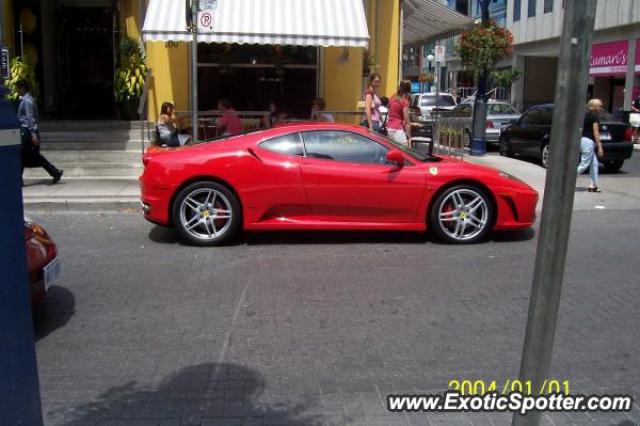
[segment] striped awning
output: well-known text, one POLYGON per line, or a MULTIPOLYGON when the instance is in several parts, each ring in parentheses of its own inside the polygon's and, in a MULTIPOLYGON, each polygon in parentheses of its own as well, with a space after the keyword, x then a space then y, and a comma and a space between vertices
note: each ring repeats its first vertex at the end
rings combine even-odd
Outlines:
POLYGON ((414 43, 420 41, 425 41, 449 37, 460 33, 473 25, 474 21, 472 18, 457 12, 444 5, 438 0, 404 0, 403 5, 403 43, 414 43))
MULTIPOLYGON (((218 0, 217 7, 213 13, 212 31, 198 31, 198 42, 223 43, 316 46, 367 47, 369 38, 367 23, 362 0, 218 0)), ((144 41, 192 41, 192 36, 187 27, 187 5, 184 0, 150 0, 143 28, 144 41)))

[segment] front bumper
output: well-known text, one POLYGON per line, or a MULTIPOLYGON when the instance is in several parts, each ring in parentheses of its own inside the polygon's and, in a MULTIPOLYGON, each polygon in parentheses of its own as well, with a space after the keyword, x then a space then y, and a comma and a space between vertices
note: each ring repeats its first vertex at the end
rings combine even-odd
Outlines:
POLYGON ((505 187, 495 190, 497 209, 497 215, 494 230, 509 230, 530 228, 535 223, 536 217, 536 208, 539 197, 538 192, 532 188, 514 188, 505 187))

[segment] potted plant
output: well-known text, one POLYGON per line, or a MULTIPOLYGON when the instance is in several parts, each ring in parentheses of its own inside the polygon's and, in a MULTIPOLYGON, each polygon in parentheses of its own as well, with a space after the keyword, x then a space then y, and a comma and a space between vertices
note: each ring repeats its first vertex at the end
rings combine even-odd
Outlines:
POLYGON ((17 56, 10 61, 10 77, 5 81, 5 85, 9 90, 7 96, 8 100, 13 103, 16 109, 19 101, 19 95, 16 88, 17 83, 22 80, 27 81, 30 88, 30 92, 35 99, 37 99, 39 94, 39 89, 34 69, 24 58, 17 56))
POLYGON ((138 41, 130 37, 125 37, 120 43, 119 47, 120 59, 120 66, 117 68, 114 85, 114 93, 116 101, 119 103, 122 118, 128 120, 136 119, 137 110, 144 86, 147 69, 145 62, 145 57, 141 50, 138 41))

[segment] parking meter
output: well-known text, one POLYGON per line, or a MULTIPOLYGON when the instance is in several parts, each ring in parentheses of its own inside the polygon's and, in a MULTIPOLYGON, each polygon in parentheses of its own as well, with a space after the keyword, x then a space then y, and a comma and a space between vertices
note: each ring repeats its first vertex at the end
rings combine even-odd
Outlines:
POLYGON ((35 351, 33 324, 27 275, 20 155, 20 127, 14 108, 5 98, 6 92, 0 77, 0 204, 0 292, 0 423, 8 425, 41 426, 43 425, 35 351))

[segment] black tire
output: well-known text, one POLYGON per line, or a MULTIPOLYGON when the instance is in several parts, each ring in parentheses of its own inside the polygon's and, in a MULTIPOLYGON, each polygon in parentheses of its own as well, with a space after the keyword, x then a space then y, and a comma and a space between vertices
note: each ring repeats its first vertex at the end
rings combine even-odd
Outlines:
POLYGON ((224 185, 210 181, 200 181, 188 185, 177 194, 172 209, 172 217, 175 228, 182 239, 191 244, 202 246, 217 246, 229 241, 237 233, 241 223, 241 208, 237 197, 224 185), (191 230, 187 229, 189 223, 193 223, 191 230), (194 203, 198 208, 192 207, 194 200, 201 204, 194 203))
POLYGON ((483 240, 493 226, 494 208, 492 199, 484 189, 472 184, 459 184, 450 187, 443 191, 436 199, 430 208, 428 220, 429 228, 439 240, 452 244, 472 244, 483 240), (482 198, 483 207, 480 212, 481 218, 476 218, 477 209, 471 212, 467 207, 459 208, 455 206, 455 193, 461 195, 463 203, 469 203, 478 197, 482 198), (467 236, 463 235, 467 226, 472 226, 475 230, 467 236), (458 234, 459 226, 463 227, 461 236, 457 238, 453 236, 458 234), (464 216, 460 215, 465 212, 464 216))
POLYGON ((615 172, 619 171, 622 167, 624 163, 624 160, 609 160, 604 162, 605 169, 609 172, 615 172))
POLYGON ((550 150, 549 143, 545 141, 542 145, 541 147, 540 154, 540 162, 543 167, 546 168, 548 167, 549 159, 549 154, 550 150))
POLYGON ((502 137, 499 140, 499 153, 501 156, 508 157, 510 158, 514 156, 514 154, 510 145, 506 138, 502 137))

